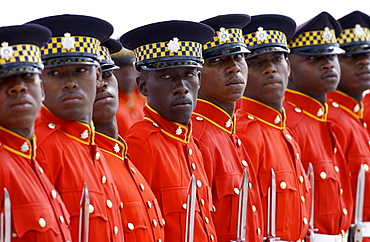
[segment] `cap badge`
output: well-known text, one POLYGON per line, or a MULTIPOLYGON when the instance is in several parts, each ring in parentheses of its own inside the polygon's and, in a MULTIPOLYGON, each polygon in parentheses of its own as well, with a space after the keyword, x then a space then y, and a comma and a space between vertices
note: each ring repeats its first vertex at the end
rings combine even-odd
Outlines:
POLYGON ((13 50, 12 48, 8 46, 8 42, 4 42, 0 45, 2 46, 0 49, 0 54, 1 58, 6 59, 8 61, 12 56, 13 58, 13 50))
POLYGON ((174 53, 179 51, 181 49, 179 44, 178 41, 179 39, 176 37, 174 37, 172 41, 171 39, 168 44, 167 42, 167 46, 170 52, 170 53, 174 53))
POLYGON ((222 44, 223 43, 224 43, 230 40, 229 34, 228 31, 225 30, 225 28, 221 27, 219 32, 218 33, 218 38, 222 44))
POLYGON ((354 33, 357 38, 359 38, 363 37, 365 32, 364 31, 364 30, 361 26, 360 24, 356 24, 354 29, 354 33))
POLYGON ((256 36, 258 40, 259 41, 263 41, 267 40, 267 37, 268 35, 266 31, 264 31, 263 27, 259 27, 257 33, 256 31, 256 36))
POLYGON ((62 44, 63 48, 68 50, 69 52, 73 47, 74 49, 75 43, 75 42, 73 38, 72 38, 70 33, 67 32, 64 34, 64 38, 62 40, 62 44))
POLYGON ((324 32, 322 36, 323 40, 327 42, 331 40, 333 36, 328 27, 325 27, 324 30, 324 32))

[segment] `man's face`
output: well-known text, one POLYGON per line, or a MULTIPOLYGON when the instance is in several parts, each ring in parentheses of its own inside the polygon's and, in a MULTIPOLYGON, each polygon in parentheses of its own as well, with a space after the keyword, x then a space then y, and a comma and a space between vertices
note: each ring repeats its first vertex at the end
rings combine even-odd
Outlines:
POLYGON ((255 56, 247 60, 248 68, 248 83, 244 94, 245 96, 256 100, 266 104, 278 102, 281 102, 285 92, 288 82, 288 78, 290 69, 289 62, 285 57, 284 53, 280 52, 273 52, 255 56))
POLYGON ((32 128, 36 117, 40 109, 44 96, 41 81, 38 74, 18 74, 8 77, 0 78, 0 125, 9 129, 19 129, 32 128))
POLYGON ((199 81, 199 73, 198 68, 170 68, 154 71, 146 71, 142 70, 140 75, 137 80, 138 88, 143 95, 147 97, 147 103, 163 117, 171 121, 183 124, 188 124, 191 115, 195 107, 200 82, 199 81))
POLYGON ((344 92, 350 95, 362 94, 362 92, 370 88, 370 53, 365 53, 361 54, 349 54, 339 55, 338 57, 341 69, 341 78, 338 87, 339 90, 344 92))
POLYGON ((118 87, 117 80, 115 76, 112 71, 104 71, 103 74, 103 79, 100 84, 97 88, 96 96, 93 109, 93 120, 95 124, 97 124, 109 122, 116 118, 115 117, 118 107, 118 87))
POLYGON ((45 98, 44 105, 54 114, 62 119, 78 121, 89 124, 91 120, 92 111, 94 100, 95 100, 97 80, 101 80, 101 68, 99 67, 87 65, 66 65, 64 66, 60 66, 47 68, 46 67, 42 73, 41 78, 44 84, 45 94, 45 98))
POLYGON ((288 55, 291 67, 291 71, 290 80, 294 85, 297 90, 303 93, 312 97, 319 95, 325 94, 336 90, 340 77, 340 68, 338 60, 337 55, 299 55, 294 53, 288 55))
POLYGON ((244 58, 244 54, 236 54, 223 57, 216 58, 205 61, 203 68, 201 72, 201 87, 199 91, 199 97, 207 100, 213 103, 217 104, 233 102, 239 100, 242 96, 246 86, 247 81, 248 69, 247 65, 244 58))
POLYGON ((128 94, 132 92, 136 87, 136 77, 140 74, 135 68, 133 65, 121 65, 119 69, 114 70, 113 72, 117 79, 118 83, 119 90, 124 93, 128 94))

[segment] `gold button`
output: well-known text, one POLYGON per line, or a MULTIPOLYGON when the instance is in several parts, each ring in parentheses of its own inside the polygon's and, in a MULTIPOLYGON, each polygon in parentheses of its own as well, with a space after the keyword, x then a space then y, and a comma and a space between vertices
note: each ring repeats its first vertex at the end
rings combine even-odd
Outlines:
POLYGON ((144 191, 145 187, 144 185, 140 183, 139 186, 142 191, 144 191))
POLYGON ((54 190, 52 190, 51 193, 52 198, 55 199, 57 198, 57 192, 54 190))
POLYGON ((213 241, 214 241, 214 235, 212 234, 210 234, 210 240, 213 241))
POLYGON ((252 188, 252 183, 248 183, 249 189, 250 191, 252 188))
POLYGON ((63 216, 59 216, 59 219, 61 223, 65 223, 63 222, 65 221, 63 216))
POLYGON ((290 134, 286 134, 287 139, 292 140, 292 136, 290 134))
POLYGON ((368 164, 364 164, 364 166, 363 164, 365 172, 368 172, 369 171, 369 167, 368 164))
POLYGON ((338 106, 340 105, 336 102, 332 102, 332 106, 336 108, 340 107, 338 106))
POLYGON ((99 160, 101 155, 100 156, 100 152, 97 152, 95 156, 96 160, 99 160))
POLYGON ((213 204, 212 206, 212 211, 215 212, 216 212, 216 208, 213 204))
POLYGON ((281 190, 282 189, 286 189, 287 187, 287 186, 286 182, 281 182, 280 185, 281 190))
POLYGON ((337 153, 337 148, 334 148, 334 154, 337 153))
POLYGON ((343 189, 341 187, 340 191, 340 195, 344 194, 343 193, 343 189))
POLYGON ((39 225, 41 228, 45 228, 46 226, 46 220, 44 218, 40 218, 39 221, 39 225))
POLYGON ((202 186, 202 182, 199 180, 197 180, 196 183, 199 188, 202 186))
POLYGON ((108 199, 107 201, 106 199, 106 204, 108 208, 112 208, 113 206, 113 205, 112 201, 108 199))
POLYGON ((94 211, 94 206, 90 204, 89 205, 89 213, 93 213, 94 211))
POLYGON ((182 203, 182 208, 186 210, 187 208, 187 204, 185 202, 183 205, 182 203))
POLYGON ((305 197, 303 196, 301 196, 301 200, 303 204, 305 201, 305 197))
POLYGON ((242 162, 241 162, 244 167, 247 167, 248 166, 248 162, 246 160, 242 160, 242 162))
POLYGON ((261 229, 259 228, 258 227, 256 233, 257 231, 257 235, 260 235, 261 233, 261 229))
POLYGON ((252 211, 255 212, 256 212, 256 206, 254 205, 252 205, 252 211))
POLYGON ((302 183, 304 182, 304 178, 301 174, 299 177, 299 182, 302 183))
POLYGON ((193 170, 196 170, 196 164, 194 163, 192 163, 191 166, 193 170))
POLYGON ((238 195, 240 192, 238 188, 234 188, 234 193, 238 195))
POLYGON ((326 172, 322 171, 320 174, 321 179, 326 179, 327 175, 326 172))
POLYGON ((338 173, 339 171, 339 167, 338 166, 334 166, 335 171, 338 173))
POLYGON ((113 228, 114 234, 118 234, 119 229, 118 228, 117 226, 114 226, 114 230, 113 228))
POLYGON ((308 223, 308 222, 307 218, 304 217, 303 220, 303 222, 306 226, 308 223))
POLYGON ((147 205, 149 209, 150 207, 151 209, 152 205, 151 201, 147 201, 147 205))
POLYGON ((162 240, 160 239, 158 239, 157 242, 162 242, 162 240))
POLYGON ((105 184, 107 180, 106 176, 102 176, 101 180, 102 184, 105 184))
POLYGON ((201 121, 203 121, 203 117, 198 116, 197 115, 196 120, 201 121))
POLYGON ((188 152, 190 156, 193 154, 193 151, 190 147, 188 151, 188 152))
POLYGON ((208 217, 205 217, 204 219, 206 224, 210 223, 209 222, 209 221, 208 217))
POLYGON ((154 227, 156 227, 158 224, 157 220, 155 219, 154 218, 152 222, 154 227))
POLYGON ((201 199, 200 201, 202 206, 206 205, 205 204, 205 203, 204 199, 201 199))
POLYGON ((249 114, 247 117, 249 117, 247 118, 253 120, 254 118, 254 116, 249 114))
POLYGON ((41 174, 44 174, 44 170, 40 167, 38 169, 41 174))
POLYGON ((133 167, 129 168, 131 169, 132 173, 134 173, 135 175, 136 171, 133 167))
POLYGON ((13 238, 17 237, 17 234, 13 232, 12 235, 13 238))
POLYGON ((343 214, 346 215, 348 214, 348 212, 346 208, 343 208, 343 214))
POLYGON ((128 223, 127 226, 129 230, 134 230, 135 227, 133 223, 128 223))
POLYGON ((57 126, 53 123, 49 123, 48 126, 50 129, 55 129, 56 127, 57 126))
POLYGON ((237 146, 241 146, 242 142, 239 138, 237 141, 237 146))
POLYGON ((301 113, 301 109, 299 107, 295 107, 295 109, 294 109, 297 113, 301 113))
POLYGON ((363 123, 364 128, 367 128, 367 123, 363 123))
POLYGON ((151 124, 155 127, 159 127, 160 126, 156 123, 154 122, 151 124))
POLYGON ((165 219, 162 218, 162 224, 165 225, 166 221, 165 223, 165 219))
POLYGON ((300 157, 300 155, 297 151, 296 156, 297 161, 300 157))

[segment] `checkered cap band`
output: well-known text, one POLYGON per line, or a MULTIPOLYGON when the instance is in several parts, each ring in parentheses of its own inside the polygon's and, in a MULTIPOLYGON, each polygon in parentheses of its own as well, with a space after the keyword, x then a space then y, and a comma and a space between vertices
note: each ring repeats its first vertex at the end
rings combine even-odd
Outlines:
POLYGON ((52 37, 46 45, 41 48, 41 54, 43 58, 47 57, 48 55, 52 55, 61 53, 84 53, 97 55, 99 46, 100 46, 100 41, 97 39, 91 37, 71 36, 71 37, 75 42, 74 47, 71 49, 67 49, 63 47, 62 42, 65 37, 52 37))
MULTIPOLYGON (((0 58, 0 65, 3 65, 11 63, 42 63, 41 58, 40 50, 39 46, 22 44, 23 45, 19 45, 9 46, 12 50, 13 51, 11 57, 7 58, 1 58, 1 55, 0 58)), ((0 49, 4 47, 0 47, 0 49)))
POLYGON ((248 48, 250 48, 256 45, 265 44, 282 44, 286 46, 287 44, 287 40, 286 36, 283 32, 275 30, 264 30, 266 33, 266 39, 262 41, 258 40, 256 36, 256 32, 251 33, 244 35, 245 43, 246 43, 248 48))
POLYGON ((99 46, 98 55, 101 63, 102 62, 113 62, 113 61, 109 52, 109 49, 107 47, 103 46, 99 46))
POLYGON ((323 39, 324 31, 320 30, 304 32, 300 34, 296 37, 289 41, 288 46, 289 48, 293 48, 307 46, 317 45, 332 44, 337 43, 337 41, 335 35, 335 30, 330 28, 330 32, 332 36, 330 40, 326 41, 323 39))
POLYGON ((216 31, 215 35, 212 40, 203 45, 203 50, 206 50, 223 44, 230 43, 244 43, 244 38, 241 29, 233 28, 229 28, 231 29, 225 29, 229 34, 229 40, 228 40, 225 42, 221 42, 218 37, 218 33, 220 33, 220 31, 216 31))
POLYGON ((360 37, 356 37, 355 30, 355 28, 352 28, 348 29, 344 29, 342 32, 342 33, 338 39, 337 37, 337 40, 340 45, 348 43, 359 42, 366 41, 370 41, 370 30, 367 28, 363 28, 364 34, 360 37))
POLYGON ((201 59, 202 57, 202 47, 200 43, 187 41, 178 41, 180 49, 176 52, 172 52, 169 50, 167 44, 170 42, 163 42, 153 43, 141 46, 135 49, 134 48, 135 58, 135 62, 137 63, 148 60, 152 60, 157 58, 166 57, 195 57, 201 59))

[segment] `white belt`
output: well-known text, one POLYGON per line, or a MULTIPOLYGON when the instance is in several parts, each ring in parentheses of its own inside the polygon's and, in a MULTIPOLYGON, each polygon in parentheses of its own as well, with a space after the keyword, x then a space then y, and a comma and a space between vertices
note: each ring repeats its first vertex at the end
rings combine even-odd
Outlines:
POLYGON ((347 234, 341 235, 333 235, 321 234, 315 233, 314 235, 314 239, 313 241, 311 237, 311 241, 316 242, 346 242, 347 240, 347 234))
POLYGON ((363 236, 364 237, 370 237, 370 222, 362 222, 361 225, 363 236))

